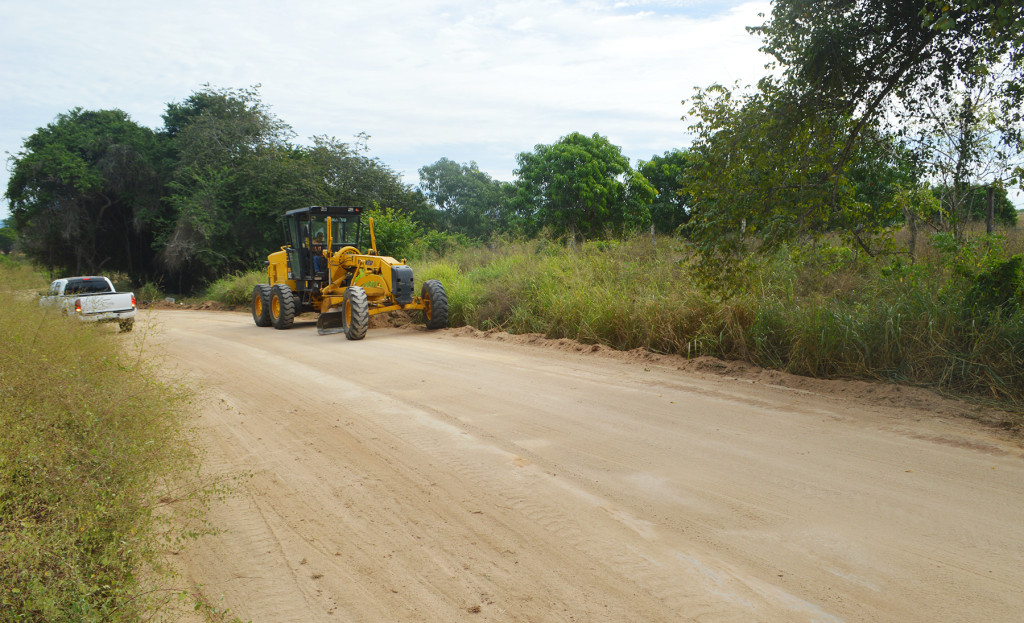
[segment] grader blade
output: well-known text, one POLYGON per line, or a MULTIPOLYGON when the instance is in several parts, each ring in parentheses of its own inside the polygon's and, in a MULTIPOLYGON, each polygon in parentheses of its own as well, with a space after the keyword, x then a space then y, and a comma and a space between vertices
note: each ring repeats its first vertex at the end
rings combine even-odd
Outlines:
POLYGON ((341 333, 345 331, 345 327, 344 312, 342 307, 335 307, 328 311, 320 314, 317 323, 317 330, 319 335, 327 335, 341 333))

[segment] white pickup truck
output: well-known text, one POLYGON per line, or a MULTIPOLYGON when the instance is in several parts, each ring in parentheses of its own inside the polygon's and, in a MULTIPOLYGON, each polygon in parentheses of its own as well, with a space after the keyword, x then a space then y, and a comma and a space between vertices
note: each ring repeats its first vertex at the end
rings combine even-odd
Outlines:
POLYGON ((121 332, 132 331, 137 310, 135 294, 131 292, 116 292, 112 283, 106 277, 94 276, 82 276, 59 279, 52 282, 47 293, 40 301, 41 305, 55 307, 67 315, 74 315, 84 321, 118 322, 121 332))

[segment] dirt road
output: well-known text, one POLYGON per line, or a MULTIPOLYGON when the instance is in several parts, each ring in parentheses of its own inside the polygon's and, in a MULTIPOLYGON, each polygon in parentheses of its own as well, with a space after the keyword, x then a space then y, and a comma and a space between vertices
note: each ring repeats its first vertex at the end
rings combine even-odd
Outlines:
POLYGON ((139 323, 167 355, 167 365, 200 381, 204 392, 197 424, 207 445, 207 470, 221 475, 250 474, 232 498, 214 508, 212 519, 227 532, 203 539, 176 558, 210 603, 252 621, 745 621, 1020 621, 1024 615, 1024 456, 1020 447, 964 419, 930 415, 931 405, 895 407, 884 386, 848 395, 849 384, 819 384, 814 392, 746 378, 677 369, 670 359, 637 362, 624 355, 567 351, 453 331, 373 328, 363 342, 317 335, 313 322, 299 322, 289 331, 256 328, 245 313, 159 311, 139 323))

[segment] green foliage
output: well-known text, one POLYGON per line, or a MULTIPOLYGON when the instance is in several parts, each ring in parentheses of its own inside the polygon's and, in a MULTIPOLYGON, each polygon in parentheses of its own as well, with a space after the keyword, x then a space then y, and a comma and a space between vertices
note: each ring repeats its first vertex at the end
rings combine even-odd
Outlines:
POLYGON ((217 301, 229 306, 242 307, 247 307, 251 304, 253 288, 258 284, 267 283, 267 271, 255 270, 237 272, 219 279, 209 285, 201 296, 205 299, 217 301))
POLYGON ((650 160, 638 162, 637 171, 648 180, 657 193, 650 207, 651 221, 659 233, 670 234, 689 220, 693 200, 688 188, 688 178, 692 157, 689 152, 676 149, 666 152, 660 156, 652 156, 650 160))
POLYGON ((9 254, 16 248, 17 240, 16 232, 12 227, 4 226, 0 228, 0 253, 9 254))
POLYGON ((149 304, 161 300, 166 296, 158 282, 148 281, 134 291, 139 304, 149 304))
POLYGON ((376 159, 366 155, 366 135, 358 135, 355 145, 315 136, 311 147, 292 145, 293 131, 262 103, 257 89, 219 89, 207 86, 180 102, 168 104, 161 133, 135 125, 122 111, 84 111, 76 108, 26 139, 23 149, 11 159, 14 171, 6 193, 12 205, 12 222, 24 251, 32 260, 63 274, 123 272, 136 284, 159 282, 178 292, 192 292, 219 277, 255 265, 281 244, 281 218, 284 210, 309 205, 371 205, 374 201, 409 214, 430 225, 435 215, 421 194, 402 182, 401 176, 376 159))
POLYGON ((445 157, 419 169, 420 188, 427 198, 442 214, 439 225, 449 232, 462 234, 474 238, 485 238, 496 232, 509 230, 513 216, 509 212, 510 197, 513 191, 512 185, 494 180, 485 172, 480 171, 476 163, 459 164, 445 157))
POLYGON ((19 235, 21 249, 37 263, 59 272, 78 274, 96 273, 102 269, 123 271, 137 280, 152 273, 155 266, 151 251, 153 222, 162 217, 161 199, 165 179, 164 146, 154 132, 139 126, 120 110, 85 111, 76 107, 26 139, 20 152, 11 158, 12 172, 6 192, 11 205, 12 222, 19 235))
POLYGON ((286 145, 291 136, 290 128, 271 114, 254 89, 215 89, 208 87, 179 104, 170 104, 165 115, 165 133, 174 149, 176 165, 168 199, 175 216, 164 225, 157 240, 162 265, 185 282, 186 290, 221 274, 253 265, 278 241, 283 191, 293 185, 295 168, 286 145))
POLYGON ((1020 306, 1022 290, 1024 285, 1021 255, 1015 255, 1006 260, 996 261, 979 272, 974 278, 974 283, 969 290, 966 301, 972 308, 976 310, 992 312, 997 310, 1014 311, 1020 306))
MULTIPOLYGON (((372 209, 363 214, 364 228, 368 232, 369 218, 373 218, 377 249, 379 254, 400 259, 408 256, 417 240, 422 236, 422 230, 418 223, 408 214, 389 207, 383 208, 375 204, 372 209)), ((368 249, 370 245, 369 235, 367 232, 364 241, 368 249)))
MULTIPOLYGON (((961 211, 965 220, 984 222, 987 218, 987 208, 988 186, 972 186, 966 190, 961 211)), ((993 190, 993 210, 995 223, 1009 227, 1015 227, 1017 223, 1017 210, 1009 198, 1006 188, 996 186, 993 190)), ((940 201, 951 193, 951 189, 944 186, 938 186, 932 189, 936 199, 940 201)))
POLYGON ((708 282, 726 286, 735 285, 734 275, 742 265, 739 259, 754 252, 769 253, 781 245, 791 244, 837 231, 868 255, 878 254, 903 216, 893 201, 893 195, 912 180, 904 154, 893 141, 877 136, 860 144, 855 157, 838 170, 834 165, 843 148, 849 121, 811 117, 794 126, 780 112, 777 85, 765 79, 758 92, 746 94, 717 85, 695 92, 690 113, 698 119, 692 126, 695 136, 687 182, 694 206, 686 230, 700 256, 701 273, 708 282))
POLYGON ((174 512, 158 511, 162 497, 184 500, 202 493, 192 480, 196 461, 182 424, 189 393, 159 381, 142 356, 141 343, 129 344, 111 328, 67 319, 16 293, 45 287, 45 281, 27 269, 0 268, 0 338, 5 346, 0 353, 0 428, 0 621, 135 621, 148 619, 161 600, 160 585, 169 580, 164 563, 166 539, 181 534, 172 524, 174 512))
POLYGON ((366 143, 370 138, 364 134, 359 134, 355 143, 344 143, 326 136, 314 136, 312 147, 296 148, 302 169, 300 179, 308 202, 293 207, 308 205, 342 205, 371 206, 374 202, 408 214, 414 219, 429 226, 435 225, 436 216, 421 193, 402 182, 400 175, 378 159, 369 157, 366 143))
POLYGON ((537 229, 547 228, 556 235, 580 236, 584 238, 599 237, 609 232, 625 233, 647 225, 650 221, 649 207, 656 194, 655 190, 641 174, 633 170, 619 148, 597 133, 589 137, 575 131, 551 145, 537 145, 533 152, 522 152, 517 157, 517 205, 523 217, 537 229))
MULTIPOLYGON (((1024 79, 1024 40, 1016 30, 1024 20, 1024 5, 996 0, 952 3, 923 0, 864 0, 856 3, 843 0, 785 0, 774 3, 771 18, 761 27, 750 29, 764 37, 763 51, 774 56, 782 74, 771 97, 777 124, 796 128, 812 122, 844 120, 845 125, 837 136, 839 147, 830 157, 835 174, 857 159, 857 147, 877 134, 897 136, 911 148, 922 170, 947 188, 943 195, 944 219, 936 223, 962 238, 967 214, 967 197, 972 186, 1013 182, 1024 140, 1024 92, 1019 85, 1024 79)), ((778 143, 777 149, 791 149, 784 143, 778 143)))

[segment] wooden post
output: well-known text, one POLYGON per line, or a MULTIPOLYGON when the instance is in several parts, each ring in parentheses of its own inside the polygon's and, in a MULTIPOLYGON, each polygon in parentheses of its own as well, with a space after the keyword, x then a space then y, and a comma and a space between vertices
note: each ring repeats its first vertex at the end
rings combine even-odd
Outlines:
POLYGON ((994 186, 990 184, 987 190, 987 207, 986 230, 986 234, 992 234, 994 230, 994 186))

